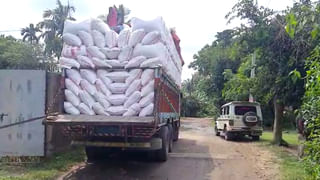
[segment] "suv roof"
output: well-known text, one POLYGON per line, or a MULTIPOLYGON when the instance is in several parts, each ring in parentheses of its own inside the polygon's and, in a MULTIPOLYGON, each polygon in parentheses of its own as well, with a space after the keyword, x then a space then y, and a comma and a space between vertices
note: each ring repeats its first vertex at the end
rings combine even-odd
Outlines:
POLYGON ((228 105, 234 104, 249 105, 256 105, 260 106, 260 103, 256 102, 242 101, 234 101, 227 103, 221 106, 223 107, 230 106, 228 105))

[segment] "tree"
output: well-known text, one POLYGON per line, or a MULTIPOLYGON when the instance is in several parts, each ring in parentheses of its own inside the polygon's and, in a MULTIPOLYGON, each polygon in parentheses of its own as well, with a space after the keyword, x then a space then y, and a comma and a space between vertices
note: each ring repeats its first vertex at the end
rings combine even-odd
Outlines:
MULTIPOLYGON (((292 81, 290 74, 293 70, 297 70, 303 73, 305 59, 311 51, 310 47, 305 45, 305 41, 300 41, 290 38, 290 34, 286 32, 286 11, 276 15, 272 10, 266 8, 260 7, 251 0, 242 0, 234 6, 232 11, 229 15, 230 19, 236 17, 247 20, 249 23, 241 28, 242 39, 246 41, 251 52, 257 51, 258 55, 257 61, 256 76, 252 81, 252 90, 257 99, 273 103, 274 111, 274 131, 273 142, 278 145, 285 144, 282 138, 283 110, 287 106, 291 106, 295 109, 299 107, 304 92, 303 81, 301 80, 292 81)), ((297 39, 304 38, 301 34, 297 39)), ((308 23, 304 25, 308 27, 308 23)))
POLYGON ((43 29, 43 33, 41 34, 41 38, 44 38, 45 46, 45 54, 48 56, 55 56, 59 58, 62 48, 62 36, 64 27, 64 23, 67 19, 68 20, 74 21, 76 19, 72 17, 72 13, 75 12, 75 8, 68 3, 66 6, 62 4, 60 0, 57 0, 57 6, 55 9, 49 10, 44 11, 43 16, 44 20, 37 25, 42 29, 43 29))
POLYGON ((41 61, 43 58, 42 53, 43 55, 42 48, 37 44, 32 44, 26 43, 16 39, 11 36, 8 36, 0 35, 0 69, 37 69, 41 68, 41 61))
POLYGON ((21 34, 23 37, 22 41, 28 40, 26 41, 29 41, 32 45, 34 42, 37 43, 39 42, 39 37, 37 35, 38 32, 40 32, 42 31, 38 28, 40 27, 35 27, 34 24, 30 23, 28 27, 24 28, 21 30, 21 34))

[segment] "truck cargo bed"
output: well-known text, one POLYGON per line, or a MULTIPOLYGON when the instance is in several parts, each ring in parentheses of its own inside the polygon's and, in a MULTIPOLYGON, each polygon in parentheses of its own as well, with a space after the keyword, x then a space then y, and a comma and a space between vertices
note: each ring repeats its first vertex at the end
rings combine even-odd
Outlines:
POLYGON ((63 125, 78 125, 76 124, 85 125, 98 125, 115 124, 113 123, 122 124, 150 124, 154 123, 154 119, 156 119, 152 116, 146 117, 131 117, 115 116, 111 116, 97 115, 93 116, 87 115, 69 115, 63 114, 65 115, 60 115, 52 117, 49 117, 46 123, 51 124, 58 124, 56 123, 63 125))

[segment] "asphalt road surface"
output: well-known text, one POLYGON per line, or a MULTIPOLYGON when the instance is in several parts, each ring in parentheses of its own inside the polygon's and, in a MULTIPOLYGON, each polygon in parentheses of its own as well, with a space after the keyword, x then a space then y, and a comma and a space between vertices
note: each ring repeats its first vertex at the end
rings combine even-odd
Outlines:
POLYGON ((179 141, 174 143, 173 153, 171 153, 167 162, 160 163, 151 161, 147 158, 146 153, 123 153, 119 154, 114 157, 92 164, 82 163, 58 179, 79 180, 165 180, 239 180, 278 179, 278 168, 274 162, 274 158, 270 152, 258 146, 248 138, 244 138, 233 141, 226 141, 221 137, 214 136, 214 130, 211 124, 212 119, 202 118, 184 118, 182 122, 179 141))

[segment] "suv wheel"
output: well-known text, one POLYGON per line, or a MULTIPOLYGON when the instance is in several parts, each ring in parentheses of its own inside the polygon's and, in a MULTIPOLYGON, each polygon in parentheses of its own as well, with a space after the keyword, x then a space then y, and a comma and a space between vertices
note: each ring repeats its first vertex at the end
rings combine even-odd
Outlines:
POLYGON ((252 136, 252 140, 255 141, 259 141, 260 140, 260 136, 252 136))
POLYGON ((231 133, 227 132, 225 132, 224 135, 225 140, 229 141, 232 140, 232 136, 231 133))
POLYGON ((216 136, 220 136, 220 133, 218 129, 217 130, 217 125, 215 125, 214 131, 215 129, 215 134, 216 136))

